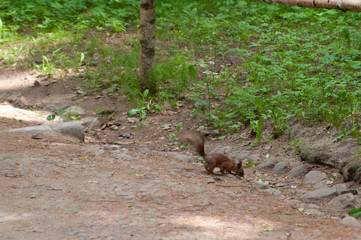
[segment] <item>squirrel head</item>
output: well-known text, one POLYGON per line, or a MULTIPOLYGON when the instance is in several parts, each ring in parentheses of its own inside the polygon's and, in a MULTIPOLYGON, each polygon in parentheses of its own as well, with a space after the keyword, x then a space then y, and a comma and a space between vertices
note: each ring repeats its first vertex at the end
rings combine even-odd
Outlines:
POLYGON ((244 171, 242 165, 242 161, 240 161, 237 165, 235 172, 235 174, 241 177, 245 176, 244 175, 244 171))

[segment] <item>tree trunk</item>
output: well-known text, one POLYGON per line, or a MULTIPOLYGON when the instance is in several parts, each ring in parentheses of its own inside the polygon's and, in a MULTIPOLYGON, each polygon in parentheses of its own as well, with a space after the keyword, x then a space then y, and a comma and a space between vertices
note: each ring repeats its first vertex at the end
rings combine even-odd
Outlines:
POLYGON ((302 7, 317 8, 335 9, 339 9, 345 11, 350 11, 361 12, 361 1, 359 0, 251 0, 254 1, 263 1, 269 3, 277 3, 286 5, 302 7))
POLYGON ((149 73, 154 65, 155 47, 155 0, 140 0, 140 51, 139 74, 139 78, 141 90, 143 93, 145 89, 150 89, 150 93, 155 91, 155 84, 149 77, 149 73))

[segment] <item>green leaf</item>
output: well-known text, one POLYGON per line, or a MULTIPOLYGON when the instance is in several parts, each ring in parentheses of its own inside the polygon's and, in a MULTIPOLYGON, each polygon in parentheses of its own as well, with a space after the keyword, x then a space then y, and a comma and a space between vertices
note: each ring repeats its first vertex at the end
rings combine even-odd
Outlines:
POLYGON ((82 53, 81 54, 79 65, 82 63, 85 57, 85 55, 86 54, 82 53))
POLYGON ((79 116, 70 116, 69 118, 72 120, 79 120, 82 118, 79 116))
POLYGON ((161 111, 162 109, 160 105, 156 104, 154 105, 153 105, 151 109, 157 111, 161 111))
POLYGON ((273 231, 273 228, 269 227, 263 230, 266 232, 273 231))
POLYGON ((195 68, 193 68, 195 67, 191 65, 188 67, 189 73, 189 75, 195 80, 197 80, 197 73, 195 68))
POLYGON ((244 165, 247 167, 252 167, 258 164, 260 162, 249 162, 244 165))
POLYGON ((140 111, 140 114, 139 112, 141 120, 145 120, 146 118, 147 112, 145 111, 140 111))
POLYGON ((349 211, 349 216, 357 218, 361 216, 361 208, 356 208, 358 209, 354 208, 349 211))
POLYGON ((220 140, 222 140, 226 138, 226 137, 227 136, 223 135, 217 138, 220 140))
POLYGON ((60 115, 66 112, 64 109, 56 109, 54 112, 60 115))
POLYGON ((49 121, 50 121, 55 119, 55 115, 54 114, 52 115, 48 115, 46 119, 49 121))
POLYGON ((149 93, 149 89, 146 89, 143 94, 143 98, 146 99, 147 98, 149 93))
POLYGON ((140 110, 138 109, 132 109, 128 111, 127 114, 128 117, 132 117, 138 114, 140 110))
POLYGON ((182 128, 183 124, 181 121, 177 126, 177 130, 178 134, 181 128, 182 128))
POLYGON ((258 98, 255 98, 255 104, 259 109, 263 110, 263 105, 262 101, 258 98))

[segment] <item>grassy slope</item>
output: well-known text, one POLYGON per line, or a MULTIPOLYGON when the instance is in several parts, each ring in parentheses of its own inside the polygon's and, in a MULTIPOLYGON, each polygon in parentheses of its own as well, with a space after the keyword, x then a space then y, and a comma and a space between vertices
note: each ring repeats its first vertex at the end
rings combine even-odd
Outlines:
MULTIPOLYGON (((352 134, 359 138, 360 93, 359 86, 361 63, 360 49, 361 45, 360 26, 361 14, 332 10, 295 8, 273 4, 269 5, 261 2, 254 3, 244 0, 214 1, 162 1, 157 3, 157 31, 158 47, 157 64, 152 75, 159 87, 157 99, 171 102, 174 107, 178 98, 184 95, 194 103, 194 112, 204 120, 204 125, 214 126, 222 131, 232 131, 250 123, 259 140, 262 135, 264 120, 271 119, 273 124, 271 136, 276 137, 288 130, 287 120, 297 118, 310 123, 325 121, 340 131, 341 136, 352 134)), ((111 94, 125 94, 133 100, 138 94, 138 85, 136 79, 136 71, 138 63, 138 46, 134 29, 138 23, 137 1, 108 1, 107 6, 98 1, 70 1, 66 8, 59 7, 58 3, 38 0, 20 7, 9 0, 4 6, 15 10, 2 13, 1 47, 0 56, 9 64, 27 64, 34 67, 34 57, 37 61, 36 67, 45 72, 54 73, 69 69, 85 71, 82 78, 90 89, 111 94), (120 33, 128 27, 126 35, 120 33)))

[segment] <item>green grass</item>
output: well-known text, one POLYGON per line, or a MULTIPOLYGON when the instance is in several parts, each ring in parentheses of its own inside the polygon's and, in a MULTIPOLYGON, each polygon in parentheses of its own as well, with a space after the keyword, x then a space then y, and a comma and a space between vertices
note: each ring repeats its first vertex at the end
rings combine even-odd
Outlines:
MULTIPOLYGON (((185 95, 193 106, 194 114, 202 120, 202 124, 224 131, 234 131, 250 124, 257 136, 257 140, 262 139, 264 121, 272 121, 271 137, 276 138, 290 130, 289 120, 296 118, 308 124, 326 122, 342 136, 352 135, 360 138, 360 117, 361 21, 361 13, 332 10, 300 8, 245 0, 217 1, 213 0, 187 1, 157 1, 157 63, 151 74, 151 79, 156 82, 158 91, 155 100, 176 102, 178 97, 185 95), (198 74, 192 73, 195 67, 198 74)), ((115 95, 126 94, 131 101, 140 97, 137 76, 139 47, 133 28, 139 24, 138 1, 115 0, 104 3, 98 0, 88 1, 47 1, 36 0, 17 6, 14 1, 5 1, 2 7, 12 11, 0 11, 1 26, 0 31, 0 56, 9 64, 31 64, 33 60, 29 50, 43 60, 37 67, 44 72, 61 72, 71 68, 75 72, 83 68, 85 82, 89 89, 115 95)))

